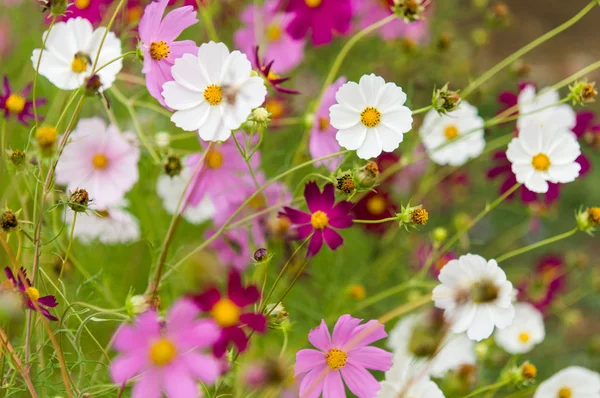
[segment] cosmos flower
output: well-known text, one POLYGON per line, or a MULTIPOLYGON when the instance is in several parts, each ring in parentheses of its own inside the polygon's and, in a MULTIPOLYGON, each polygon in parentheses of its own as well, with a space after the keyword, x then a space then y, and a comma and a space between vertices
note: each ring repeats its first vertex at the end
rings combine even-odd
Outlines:
POLYGON ((365 159, 376 157, 383 151, 388 152, 394 151, 403 140, 403 134, 409 131, 412 126, 412 113, 409 108, 403 106, 406 101, 406 95, 401 88, 392 83, 386 83, 383 78, 372 74, 362 76, 358 84, 354 82, 348 82, 341 87, 336 94, 337 103, 330 108, 330 122, 332 126, 339 130, 336 136, 338 143, 343 147, 350 150, 357 150, 358 157, 365 159))
POLYGON ((56 166, 56 183, 67 185, 67 190, 72 192, 81 187, 86 189, 93 200, 98 209, 104 209, 121 201, 125 195, 138 180, 139 176, 137 164, 140 156, 139 148, 128 140, 125 135, 130 133, 120 134, 116 126, 112 125, 107 127, 102 119, 95 117, 87 119, 81 119, 71 134, 68 142, 56 166))
MULTIPOLYGON (((210 244, 210 248, 215 252, 221 264, 227 267, 232 267, 239 271, 244 271, 251 262, 253 250, 252 250, 250 237, 251 231, 245 228, 235 228, 222 233, 210 244)), ((214 235, 216 230, 210 229, 205 232, 205 238, 208 239, 214 235)))
POLYGON ((240 18, 243 25, 234 35, 235 46, 252 59, 256 48, 260 44, 264 51, 263 57, 268 60, 274 60, 277 67, 276 73, 285 73, 299 65, 303 58, 305 41, 294 39, 286 30, 293 18, 292 14, 278 12, 279 0, 266 0, 260 9, 251 4, 242 11, 240 18), (256 35, 257 29, 256 24, 259 20, 262 28, 258 33, 262 36, 257 40, 256 35))
POLYGON ((110 370, 113 381, 118 384, 122 384, 137 376, 132 392, 132 398, 160 398, 164 394, 170 397, 198 397, 202 395, 197 386, 197 380, 209 385, 213 384, 220 374, 221 366, 217 360, 203 351, 212 345, 219 336, 219 330, 213 321, 196 319, 200 312, 191 300, 181 299, 175 303, 167 313, 166 319, 162 321, 154 310, 147 311, 136 318, 133 324, 123 324, 116 332, 114 338, 114 349, 122 354, 112 361, 110 370))
POLYGON ((546 193, 549 188, 549 183, 566 183, 574 181, 579 175, 582 166, 575 161, 581 153, 576 137, 571 131, 563 127, 559 127, 549 124, 541 125, 536 122, 520 127, 519 136, 515 138, 509 143, 506 155, 508 159, 512 164, 512 170, 518 182, 523 184, 530 190, 537 193, 546 193))
POLYGON ((444 395, 435 382, 432 381, 424 370, 425 364, 416 362, 413 358, 407 356, 395 355, 393 361, 393 365, 390 370, 386 372, 385 380, 381 384, 381 390, 377 393, 376 398, 395 398, 399 397, 422 398, 444 398, 444 395))
MULTIPOLYGON (((326 90, 316 111, 313 124, 310 132, 309 145, 309 153, 313 159, 340 152, 341 148, 335 137, 337 131, 330 123, 329 108, 336 103, 335 96, 340 87, 348 81, 345 77, 340 77, 330 86, 326 90)), ((343 160, 343 155, 316 163, 315 166, 322 165, 332 172, 338 168, 343 160)))
POLYGON ((165 82, 173 80, 171 69, 177 59, 186 54, 198 54, 198 48, 194 42, 190 40, 175 41, 182 31, 197 22, 196 13, 191 6, 181 7, 170 12, 163 18, 164 12, 169 0, 152 1, 145 9, 139 24, 140 46, 144 56, 144 65, 142 71, 146 76, 146 85, 150 94, 164 106, 165 102, 161 93, 165 82))
MULTIPOLYGON (((64 21, 79 17, 83 18, 89 21, 94 25, 101 22, 105 13, 111 4, 111 0, 75 0, 71 2, 69 0, 65 14, 57 19, 59 21, 64 21)), ((52 20, 49 17, 46 21, 48 22, 52 20)))
POLYGON ((58 304, 54 295, 40 296, 39 290, 33 286, 31 282, 27 277, 26 270, 21 267, 16 278, 10 267, 5 267, 4 270, 8 281, 1 288, 5 288, 7 283, 9 288, 17 289, 21 292, 26 306, 31 310, 36 311, 36 308, 32 301, 35 301, 40 312, 48 319, 54 321, 59 320, 49 312, 48 308, 55 308, 58 304))
POLYGON ((517 127, 521 129, 534 122, 543 126, 553 126, 556 128, 563 127, 570 130, 574 128, 576 123, 576 116, 575 112, 571 106, 567 104, 558 104, 561 98, 557 90, 550 88, 543 88, 538 95, 536 92, 536 87, 530 84, 523 87, 518 96, 518 107, 519 117, 517 121, 517 127))
POLYGON ((297 239, 302 240, 311 237, 309 242, 307 256, 311 257, 319 252, 323 244, 324 239, 331 250, 335 250, 343 243, 343 239, 334 229, 340 229, 349 228, 352 224, 352 216, 348 214, 353 206, 352 202, 342 201, 335 204, 335 193, 333 184, 326 184, 322 193, 315 182, 308 182, 305 187, 304 195, 310 214, 299 210, 288 207, 284 207, 281 215, 288 217, 292 223, 296 225, 297 239))
POLYGON ((387 336, 384 325, 375 320, 369 321, 361 326, 362 319, 358 319, 346 314, 341 316, 337 321, 331 337, 324 319, 319 326, 308 333, 308 341, 317 349, 304 349, 297 352, 294 372, 295 377, 301 377, 300 397, 319 397, 322 393, 324 397, 346 398, 344 383, 354 395, 360 398, 374 397, 381 388, 378 382, 367 370, 387 371, 392 365, 392 354, 380 348, 369 346, 374 342, 387 336))
POLYGON ((177 60, 171 71, 175 80, 164 84, 162 94, 167 105, 176 111, 171 118, 175 125, 187 131, 197 130, 201 139, 205 141, 226 141, 231 135, 231 131, 238 129, 251 113, 252 109, 258 107, 264 102, 267 92, 263 80, 257 76, 251 76, 252 68, 250 62, 246 56, 238 51, 229 52, 228 48, 222 43, 209 42, 201 45, 197 55, 185 54, 177 60))
POLYGON ((542 314, 534 307, 530 304, 526 303, 517 303, 515 306, 515 317, 513 323, 506 328, 495 331, 495 340, 498 345, 510 354, 523 354, 531 351, 535 346, 543 341, 545 337, 545 328, 542 314))
POLYGON ((312 42, 316 46, 327 44, 333 40, 334 33, 344 35, 350 32, 353 13, 352 4, 352 0, 288 0, 285 11, 293 16, 293 18, 287 27, 287 31, 294 39, 298 40, 302 39, 310 33, 312 42))
POLYGON ((567 270, 565 262, 561 256, 551 254, 543 257, 538 261, 532 272, 528 273, 527 277, 524 282, 519 285, 518 289, 519 291, 518 298, 531 304, 537 309, 543 313, 547 312, 551 305, 565 287, 567 276, 567 270))
MULTIPOLYGON (((33 109, 33 101, 27 100, 28 95, 31 91, 32 85, 28 84, 21 92, 17 92, 13 91, 7 76, 3 76, 3 83, 2 92, 0 92, 0 107, 4 112, 4 118, 7 119, 12 116, 16 118, 21 123, 25 125, 29 125, 29 120, 34 118, 33 109)), ((37 107, 44 105, 46 102, 46 98, 36 98, 35 103, 37 107)))
POLYGON ((201 310, 209 313, 220 328, 220 336, 213 346, 213 354, 217 357, 222 357, 226 351, 229 343, 233 343, 240 353, 245 351, 248 345, 248 340, 244 328, 251 329, 261 334, 266 331, 266 317, 262 314, 250 310, 246 311, 245 308, 257 302, 260 298, 260 294, 256 286, 250 285, 246 287, 242 286, 241 276, 238 271, 233 270, 229 272, 227 288, 227 294, 223 295, 216 287, 211 287, 201 294, 194 296, 194 300, 201 310))
POLYGON ((460 333, 466 331, 469 338, 473 340, 480 341, 490 336, 495 327, 502 329, 509 326, 514 319, 515 311, 512 303, 513 287, 511 282, 507 280, 505 272, 500 268, 495 260, 486 260, 479 255, 467 254, 449 262, 442 269, 439 274, 440 284, 433 291, 433 298, 436 307, 445 310, 445 315, 451 325, 450 328, 453 333, 460 333))
POLYGON ((586 368, 577 366, 571 366, 560 371, 541 383, 535 392, 533 398, 552 398, 556 397, 561 398, 600 398, 600 374, 586 368))
MULTIPOLYGON (((121 42, 113 32, 108 32, 100 51, 100 43, 106 29, 101 27, 94 30, 89 20, 79 17, 54 24, 50 34, 47 30, 42 37, 46 40, 46 46, 43 52, 39 49, 34 49, 31 57, 32 65, 35 71, 41 53, 39 73, 60 89, 71 90, 81 87, 87 77, 91 76, 95 58, 99 57, 96 69, 121 56, 121 42)), ((97 72, 102 84, 100 91, 110 88, 115 80, 122 67, 122 59, 119 59, 97 72)))
POLYGON ((263 61, 267 63, 262 62, 259 53, 259 48, 258 46, 255 48, 253 60, 254 64, 267 83, 280 94, 299 94, 299 91, 287 88, 281 87, 281 84, 288 81, 291 78, 287 77, 283 77, 274 72, 274 68, 275 60, 263 61))
MULTIPOLYGON (((428 24, 426 20, 420 20, 409 23, 404 22, 402 19, 398 18, 386 24, 378 29, 377 32, 383 40, 390 40, 398 38, 407 38, 416 42, 422 42, 429 36, 428 28, 428 24)), ((353 6, 355 10, 355 14, 358 15, 358 28, 363 29, 387 17, 392 14, 392 7, 394 4, 394 0, 353 0, 353 6)))
POLYGON ((471 159, 476 158, 482 153, 485 146, 484 131, 484 121, 478 114, 477 108, 462 100, 457 109, 445 114, 440 114, 435 110, 430 110, 426 115, 419 131, 420 136, 429 156, 434 163, 441 165, 461 166, 471 159))
MULTIPOLYGON (((352 209, 352 213, 356 219, 367 220, 376 220, 393 217, 397 211, 397 207, 392 201, 389 193, 384 190, 380 187, 378 187, 366 193, 355 205, 352 209)), ((383 233, 392 226, 392 223, 361 223, 360 226, 369 232, 378 233, 383 233)))

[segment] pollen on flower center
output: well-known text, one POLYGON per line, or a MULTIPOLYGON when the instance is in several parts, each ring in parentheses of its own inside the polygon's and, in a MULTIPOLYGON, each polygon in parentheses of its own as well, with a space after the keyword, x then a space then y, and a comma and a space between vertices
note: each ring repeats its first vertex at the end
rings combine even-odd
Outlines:
POLYGON ((340 368, 344 367, 347 361, 347 354, 339 349, 334 348, 327 352, 326 356, 326 360, 327 364, 331 369, 336 370, 340 369, 340 368))
POLYGON ((318 230, 322 230, 326 227, 327 227, 329 223, 329 219, 326 213, 322 211, 317 211, 311 215, 311 223, 313 227, 314 228, 318 230))
POLYGON ((386 201, 380 196, 373 196, 367 201, 366 205, 368 212, 372 215, 380 215, 384 213, 386 209, 386 201))
POLYGON ((25 106, 26 102, 25 98, 17 94, 11 94, 7 99, 5 103, 5 105, 9 112, 16 114, 18 114, 22 112, 25 106))
POLYGON ((491 302, 497 299, 499 294, 499 289, 492 281, 488 280, 483 280, 473 284, 470 291, 470 296, 473 302, 478 303, 486 303, 491 302))
POLYGON ((282 31, 280 27, 278 25, 274 24, 268 27, 267 32, 267 37, 270 42, 275 42, 281 39, 282 35, 282 31))
POLYGON ((108 158, 103 154, 99 153, 98 153, 93 156, 92 161, 94 168, 99 169, 103 169, 107 167, 109 162, 108 158))
POLYGON ((324 131, 330 126, 329 120, 328 119, 324 117, 320 117, 318 121, 319 125, 319 131, 323 132, 324 131))
POLYGON ((447 125, 449 126, 445 127, 444 132, 445 137, 449 140, 451 140, 457 137, 459 133, 458 128, 454 125, 447 125))
POLYGON ((176 348, 172 342, 167 339, 163 338, 154 343, 151 347, 150 352, 150 358, 153 363, 158 366, 163 366, 169 364, 173 360, 177 353, 176 348))
POLYGON ((157 60, 161 60, 168 57, 170 52, 170 48, 166 43, 165 41, 160 41, 156 42, 152 42, 150 46, 150 54, 153 59, 157 60))
POLYGON ((572 396, 572 392, 571 388, 567 387, 563 387, 559 390, 557 398, 571 398, 572 396))
POLYGON ((224 327, 228 327, 236 325, 239 321, 241 313, 240 309, 234 302, 227 298, 223 298, 217 302, 211 310, 211 314, 213 318, 219 326, 224 327))
POLYGON ((377 108, 371 107, 366 107, 361 113, 361 117, 360 119, 361 123, 367 127, 373 127, 377 126, 380 122, 381 118, 381 114, 377 108))
POLYGON ((221 152, 214 150, 213 150, 206 154, 206 156, 205 161, 208 167, 212 169, 216 169, 222 166, 223 162, 223 156, 221 152))
POLYGON ((204 91, 204 97, 207 102, 211 105, 219 105, 222 101, 223 91, 221 87, 217 85, 213 84, 207 87, 204 91))
POLYGON ((76 53, 72 62, 71 67, 72 71, 76 73, 82 73, 86 71, 89 65, 89 58, 86 54, 78 52, 79 53, 76 53))
POLYGON ((523 332, 519 334, 519 338, 518 336, 520 342, 525 343, 529 342, 530 338, 530 337, 529 333, 525 332, 523 332))
POLYGON ((34 287, 28 287, 25 292, 30 299, 35 302, 39 299, 40 295, 39 290, 34 287))
POLYGON ((549 168, 551 164, 550 160, 548 156, 542 153, 538 153, 540 154, 535 155, 532 160, 532 164, 535 169, 539 171, 547 171, 549 168))
POLYGON ((74 3, 76 8, 81 9, 85 9, 89 7, 91 0, 75 0, 74 3))

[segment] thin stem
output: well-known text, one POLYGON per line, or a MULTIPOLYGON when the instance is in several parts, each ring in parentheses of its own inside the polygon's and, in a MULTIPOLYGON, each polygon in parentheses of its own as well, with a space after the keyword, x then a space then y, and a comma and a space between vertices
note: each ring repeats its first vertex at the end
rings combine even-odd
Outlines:
POLYGON ((419 299, 409 302, 399 306, 378 318, 379 322, 386 323, 397 317, 401 316, 413 310, 431 302, 432 298, 431 294, 429 294, 424 296, 419 299))
POLYGON ((16 368, 21 375, 26 384, 30 394, 34 398, 38 397, 37 393, 32 383, 27 369, 23 365, 18 356, 16 352, 12 346, 4 330, 0 326, 0 342, 5 351, 11 354, 12 359, 16 368))
POLYGON ((362 310, 375 304, 386 298, 399 293, 408 289, 420 287, 426 287, 428 288, 432 286, 432 282, 422 282, 409 280, 408 282, 394 286, 377 294, 373 296, 368 299, 364 300, 356 307, 356 311, 362 310))
POLYGON ((39 118, 37 112, 36 97, 37 81, 39 74, 39 69, 41 62, 42 55, 46 45, 47 40, 54 25, 56 20, 56 16, 53 16, 52 20, 50 24, 47 32, 48 32, 44 38, 38 59, 36 65, 33 83, 32 92, 32 101, 35 124, 36 131, 39 123, 39 118))
POLYGON ((129 55, 136 55, 137 52, 135 51, 130 51, 128 52, 123 54, 109 61, 98 68, 95 73, 97 73, 102 70, 102 69, 119 60, 124 58, 129 55))
POLYGON ((412 111, 412 115, 420 114, 421 113, 426 112, 433 108, 433 105, 431 105, 412 111))
POLYGON ((67 247, 66 253, 61 265, 61 269, 60 270, 58 279, 61 279, 63 274, 65 265, 68 259, 71 250, 73 239, 73 237, 76 221, 78 211, 73 211, 73 216, 72 223, 70 231, 69 239, 69 243, 67 247))
POLYGON ((6 118, 2 117, 2 125, 0 129, 0 140, 1 144, 0 149, 0 157, 4 158, 6 156, 5 152, 6 146, 6 127, 7 121, 6 123, 6 118))
POLYGON ((515 250, 505 254, 497 258, 496 261, 499 263, 513 257, 527 252, 538 248, 546 245, 554 243, 571 236, 578 232, 580 228, 576 227, 566 232, 552 237, 515 250))
POLYGON ((396 217, 388 217, 388 218, 373 220, 353 220, 353 223, 366 224, 375 224, 387 222, 392 221, 396 221, 399 219, 396 217))
POLYGON ((232 136, 238 150, 244 159, 245 162, 247 166, 252 179, 257 190, 260 186, 257 179, 254 171, 250 162, 251 156, 249 156, 245 148, 243 148, 237 139, 234 132, 232 132, 232 136))
POLYGON ((107 25, 103 35, 100 42, 93 65, 92 70, 92 75, 98 71, 96 69, 101 51, 102 51, 103 45, 108 34, 120 10, 123 6, 127 0, 120 0, 107 25))
POLYGON ((219 42, 219 38, 211 17, 211 16, 208 12, 207 7, 202 4, 200 0, 196 0, 197 6, 203 20, 208 35, 211 40, 215 42, 219 42))
POLYGON ((463 397, 464 398, 470 398, 486 392, 496 390, 508 384, 510 382, 508 381, 502 381, 494 384, 487 385, 480 388, 463 397))

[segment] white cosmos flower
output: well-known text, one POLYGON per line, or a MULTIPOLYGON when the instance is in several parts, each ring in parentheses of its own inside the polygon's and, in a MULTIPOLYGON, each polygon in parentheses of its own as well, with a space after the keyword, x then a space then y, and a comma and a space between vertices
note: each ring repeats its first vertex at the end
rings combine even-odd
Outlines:
POLYGON ((435 325, 431 325, 432 312, 424 312, 420 314, 408 315, 398 322, 389 334, 387 345, 395 354, 410 357, 417 362, 427 363, 425 370, 431 377, 442 378, 448 371, 456 369, 463 365, 476 363, 475 344, 464 334, 444 333, 445 326, 443 322, 434 331, 435 325), (421 356, 413 351, 420 338, 425 338, 426 343, 431 343, 432 334, 426 332, 437 332, 441 334, 437 347, 430 347, 437 351, 432 359, 430 356, 421 356))
POLYGON ((534 395, 534 398, 600 398, 600 374, 583 367, 575 366, 571 366, 560 371, 540 384, 534 395))
MULTIPOLYGON (((41 51, 42 55, 39 68, 39 73, 60 89, 71 90, 81 87, 87 77, 91 75, 95 59, 98 55, 97 69, 112 60, 121 56, 121 42, 113 32, 108 32, 99 54, 100 44, 106 28, 100 27, 94 30, 92 24, 86 19, 80 17, 70 19, 65 22, 59 22, 54 25, 49 33, 45 32, 42 38, 47 41, 43 52, 39 49, 34 49, 31 58, 34 70, 37 66, 41 51)), ((102 84, 100 91, 107 89, 112 85, 122 67, 122 60, 120 59, 101 69, 97 74, 102 84)))
POLYGON ((435 382, 431 381, 429 377, 423 368, 423 363, 415 362, 412 358, 401 355, 394 355, 392 368, 386 372, 385 379, 381 384, 381 388, 378 392, 376 398, 396 398, 400 397, 421 398, 444 398, 444 395, 435 382))
POLYGON ((513 284, 507 280, 505 272, 500 268, 494 259, 487 261, 479 255, 467 254, 457 259, 449 261, 442 269, 438 277, 441 283, 433 291, 433 298, 436 307, 444 309, 446 318, 451 324, 451 330, 456 333, 467 331, 467 335, 471 340, 481 341, 491 335, 495 327, 502 328, 508 327, 512 323, 515 313, 514 307, 512 303, 513 291, 513 284))
POLYGON ((517 303, 515 306, 515 317, 513 323, 506 328, 495 331, 495 339, 498 345, 510 354, 522 354, 531 351, 535 345, 541 343, 545 337, 545 328, 542 314, 534 307, 530 304, 526 303, 517 303))
POLYGON ((518 100, 518 108, 520 116, 517 121, 517 126, 519 130, 531 122, 535 122, 544 126, 548 127, 552 126, 557 127, 563 127, 570 130, 576 125, 576 113, 570 105, 566 104, 557 104, 560 100, 560 96, 557 90, 550 88, 545 88, 540 91, 539 96, 534 85, 528 85, 519 93, 518 100))
POLYGON ((238 51, 229 52, 225 44, 211 42, 200 45, 198 55, 186 54, 176 60, 171 70, 174 80, 164 84, 162 94, 167 105, 176 111, 170 118, 176 125, 186 131, 198 130, 201 139, 207 141, 223 141, 229 138, 232 130, 238 129, 251 113, 252 109, 258 107, 264 102, 267 92, 263 79, 257 76, 251 76, 252 66, 246 55, 238 51))
MULTIPOLYGON (((85 244, 89 244, 95 242, 100 242, 104 244, 122 244, 136 241, 140 239, 140 229, 138 220, 131 214, 124 209, 127 205, 127 201, 123 201, 116 205, 110 206, 104 209, 97 209, 93 202, 89 205, 89 209, 86 213, 78 212, 73 233, 75 237, 85 244)), ((67 207, 66 216, 66 221, 70 229, 73 219, 73 211, 67 207)))
POLYGON ((463 100, 456 110, 441 115, 435 110, 430 110, 425 117, 419 133, 429 156, 434 163, 442 165, 460 166, 466 163, 468 159, 477 157, 482 153, 485 146, 484 131, 484 121, 478 114, 477 108, 463 100))
POLYGON ((512 139, 508 146, 506 154, 512 165, 512 170, 518 182, 523 183, 528 190, 538 193, 546 193, 548 189, 548 182, 557 183, 566 183, 574 181, 579 175, 581 167, 576 161, 581 153, 579 144, 574 134, 566 128, 549 124, 544 125, 534 122, 521 126, 518 137, 512 139))
MULTIPOLYGON (((183 169, 179 175, 171 177, 167 175, 161 175, 157 181, 157 191, 158 195, 162 200, 163 206, 170 214, 174 214, 182 194, 190 178, 192 171, 186 164, 185 161, 182 161, 183 169)), ((187 221, 193 224, 199 224, 204 222, 213 218, 215 214, 215 208, 208 196, 204 196, 197 206, 188 205, 183 216, 187 221)))
POLYGON ((395 150, 403 140, 403 134, 411 129, 413 119, 411 110, 404 105, 407 97, 401 88, 392 83, 386 83, 382 77, 372 74, 362 76, 358 84, 354 82, 346 82, 336 93, 337 104, 330 106, 330 124, 338 130, 336 138, 341 147, 351 150, 357 150, 358 157, 365 159, 377 157, 382 151, 391 152, 395 150))

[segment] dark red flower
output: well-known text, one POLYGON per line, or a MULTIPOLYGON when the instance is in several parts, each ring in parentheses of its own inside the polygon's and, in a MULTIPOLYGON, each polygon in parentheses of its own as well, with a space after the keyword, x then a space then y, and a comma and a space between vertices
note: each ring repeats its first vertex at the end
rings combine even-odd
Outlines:
POLYGON ((48 319, 54 321, 59 319, 52 315, 46 307, 55 308, 58 304, 54 295, 40 296, 39 290, 32 286, 31 282, 27 277, 25 268, 20 268, 17 279, 10 268, 11 267, 6 267, 4 270, 7 277, 8 281, 12 288, 17 288, 22 294, 26 306, 32 310, 36 311, 36 308, 33 303, 32 300, 36 302, 40 312, 48 319))
MULTIPOLYGON (((388 193, 379 187, 375 190, 369 191, 362 199, 357 202, 353 209, 353 213, 356 219, 365 220, 376 220, 393 217, 397 210, 396 206, 391 202, 389 193, 388 193)), ((379 233, 383 233, 395 223, 387 223, 365 224, 359 224, 369 232, 379 233)))
POLYGON ((566 283, 566 266, 562 257, 557 255, 549 255, 540 259, 535 268, 533 273, 529 274, 526 280, 519 285, 518 292, 519 290, 518 298, 532 304, 539 310, 544 313, 548 310, 552 303, 565 287, 566 283))
MULTIPOLYGON (((5 119, 12 115, 20 122, 27 126, 30 119, 34 119, 33 108, 33 101, 27 100, 32 88, 32 84, 28 84, 20 93, 12 91, 8 78, 5 76, 3 79, 3 88, 0 94, 0 107, 4 112, 5 119)), ((47 99, 39 98, 35 102, 37 107, 45 104, 47 99)))
POLYGON ((259 54, 259 48, 257 45, 255 48, 255 54, 254 63, 257 68, 264 78, 277 92, 285 94, 299 94, 299 91, 281 87, 280 85, 290 79, 289 77, 282 77, 274 73, 272 69, 274 63, 274 59, 265 64, 262 64, 259 54))
POLYGON ((211 287, 201 294, 193 297, 194 301, 202 311, 209 313, 221 329, 221 335, 213 346, 213 354, 217 357, 222 357, 226 351, 229 343, 233 343, 240 352, 246 351, 248 344, 248 338, 244 330, 245 327, 260 333, 265 332, 267 323, 265 315, 251 311, 244 311, 245 308, 257 302, 260 298, 260 293, 256 286, 250 285, 245 288, 242 284, 240 272, 233 270, 228 275, 227 295, 225 296, 215 287, 211 287))

